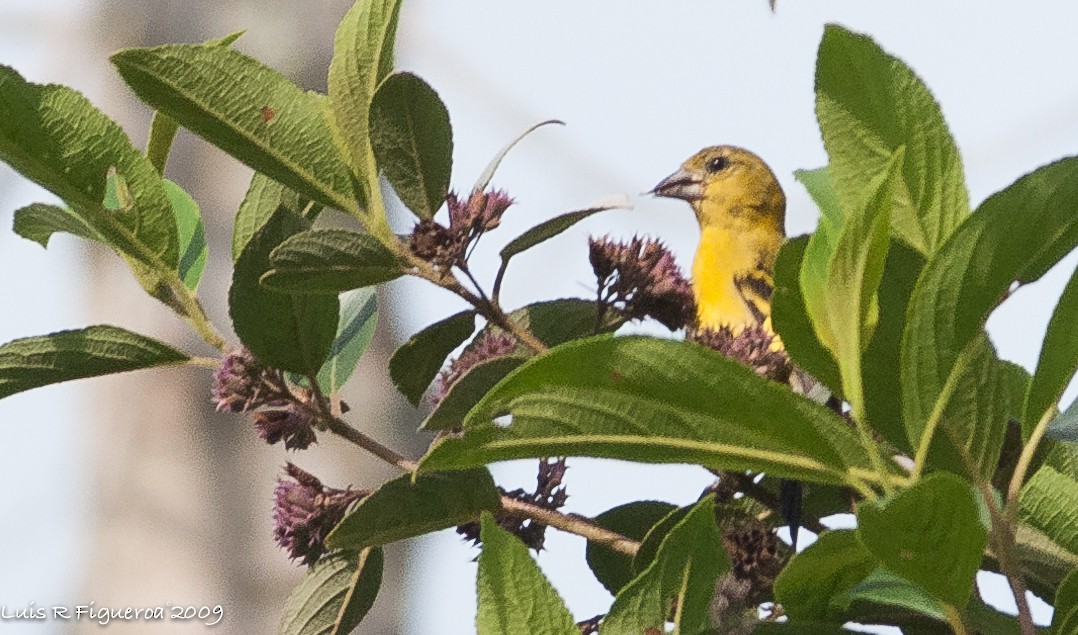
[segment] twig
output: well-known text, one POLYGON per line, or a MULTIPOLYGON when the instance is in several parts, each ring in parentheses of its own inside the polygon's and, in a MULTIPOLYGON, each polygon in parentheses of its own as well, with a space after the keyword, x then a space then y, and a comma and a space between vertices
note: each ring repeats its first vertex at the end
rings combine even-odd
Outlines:
POLYGON ((631 557, 635 556, 640 547, 640 543, 615 532, 603 528, 581 517, 564 514, 502 495, 502 508, 508 513, 528 518, 541 523, 585 538, 594 543, 631 557))

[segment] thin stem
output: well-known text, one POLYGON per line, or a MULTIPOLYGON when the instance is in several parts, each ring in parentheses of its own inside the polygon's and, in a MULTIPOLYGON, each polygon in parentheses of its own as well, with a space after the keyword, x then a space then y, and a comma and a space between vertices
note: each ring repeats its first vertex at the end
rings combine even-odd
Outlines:
POLYGON ((632 557, 636 555, 640 547, 640 543, 615 532, 605 529, 583 518, 564 514, 529 503, 502 496, 502 508, 508 513, 528 518, 541 523, 585 538, 591 542, 604 546, 612 550, 632 557))
POLYGON ((1035 635, 1036 631, 1027 597, 1020 565, 1015 561, 1014 550, 1017 524, 1011 522, 999 505, 994 490, 988 482, 981 481, 977 484, 987 508, 991 522, 991 530, 989 534, 990 546, 999 564, 1000 569, 1007 579, 1016 602, 1018 617, 1022 635, 1035 635))
POLYGON ((205 368, 216 369, 221 365, 221 359, 216 358, 196 356, 188 359, 185 363, 188 365, 205 368))
POLYGON ((509 263, 508 259, 503 259, 496 274, 492 289, 491 300, 494 304, 499 302, 501 289, 507 269, 509 263))
POLYGON ((873 438, 867 426, 864 405, 864 398, 860 364, 858 360, 850 373, 849 382, 845 376, 843 379, 843 387, 846 391, 846 397, 851 407, 851 414, 862 445, 868 454, 871 463, 878 476, 885 494, 890 495, 894 489, 890 478, 890 474, 879 451, 879 447, 873 438))
POLYGON ((1035 426, 1028 441, 1024 446, 1017 462, 1009 484, 1006 506, 1009 521, 1015 522, 1017 518, 1017 509, 1022 487, 1035 454, 1056 412, 1056 408, 1049 408, 1035 426))
MULTIPOLYGON (((514 515, 523 516, 546 525, 577 535, 626 555, 634 556, 640 547, 640 543, 615 532, 605 529, 586 519, 565 514, 511 498, 503 495, 500 500, 505 511, 514 515)), ((379 458, 405 472, 414 472, 417 468, 417 463, 408 459, 351 426, 346 422, 337 417, 327 417, 323 414, 325 426, 332 432, 375 455, 379 458)))
POLYGON ((338 417, 328 417, 323 421, 327 429, 348 441, 360 447, 386 462, 405 472, 414 472, 417 467, 417 463, 406 458, 402 455, 356 429, 338 417))
POLYGON ((183 316, 192 326, 203 340, 218 350, 223 351, 227 349, 227 342, 218 332, 206 314, 197 298, 191 290, 182 283, 177 276, 176 280, 172 282, 173 293, 183 310, 183 316))

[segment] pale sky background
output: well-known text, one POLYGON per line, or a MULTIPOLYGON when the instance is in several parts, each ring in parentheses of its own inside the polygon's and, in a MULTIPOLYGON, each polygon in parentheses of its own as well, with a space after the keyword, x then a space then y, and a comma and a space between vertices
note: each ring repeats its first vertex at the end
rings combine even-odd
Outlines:
MULTIPOLYGON (((696 224, 684 203, 640 196, 701 146, 730 142, 750 148, 770 162, 788 194, 788 234, 811 232, 817 213, 791 172, 826 163, 814 116, 813 76, 816 52, 825 22, 836 22, 873 36, 885 49, 908 62, 936 95, 963 157, 970 197, 974 205, 1035 167, 1078 151, 1078 82, 1072 64, 1078 57, 1078 6, 1062 0, 1027 9, 1017 3, 808 1, 780 0, 774 15, 765 0, 656 2, 523 2, 405 0, 399 32, 398 68, 417 72, 439 91, 449 110, 455 133, 454 185, 467 189, 492 155, 510 138, 539 119, 559 118, 568 125, 540 129, 509 156, 493 182, 517 199, 500 230, 483 241, 475 269, 480 280, 491 280, 502 242, 546 218, 622 191, 631 197, 635 210, 597 215, 555 240, 515 259, 502 297, 509 307, 540 299, 592 295, 594 281, 587 263, 586 239, 595 234, 662 236, 687 267, 696 241, 696 224)), ((0 464, 0 495, 7 506, 0 541, 10 546, 0 581, 0 603, 19 606, 65 595, 80 563, 78 524, 94 503, 93 493, 78 485, 89 458, 79 451, 82 431, 74 417, 83 388, 77 383, 28 393, 0 402, 5 437, 0 464)), ((48 253, 9 232, 10 211, 42 196, 0 166, 0 293, 8 307, 0 320, 0 340, 79 326, 78 252, 48 253)), ((34 37, 33 24, 61 22, 77 30, 83 5, 79 0, 2 0, 0 7, 0 63, 12 65, 36 81, 58 81, 75 86, 97 101, 100 74, 110 72, 104 59, 83 61, 56 36, 49 40, 34 37)), ((474 629, 474 554, 450 531, 416 543, 425 563, 407 570, 412 608, 403 632, 427 635, 467 633, 474 629)), ((591 515, 630 500, 655 498, 685 505, 711 481, 703 470, 574 459, 568 477, 569 511, 591 515)), ((1077 260, 1073 253, 1041 282, 1014 295, 992 318, 988 326, 1001 355, 1032 369, 1049 315, 1077 260)), ((582 540, 551 531, 539 561, 579 620, 606 611, 611 599, 585 567, 582 540)), ((395 326, 402 337, 461 308, 451 297, 421 282, 405 280, 390 285, 405 314, 395 326)), ((497 469, 496 476, 508 488, 533 485, 534 467, 530 461, 497 469)), ((1014 606, 1009 594, 990 582, 985 593, 999 606, 1014 606)), ((221 34, 250 26, 239 12, 220 25, 221 34)), ((343 2, 310 2, 310 9, 343 12, 343 2)))

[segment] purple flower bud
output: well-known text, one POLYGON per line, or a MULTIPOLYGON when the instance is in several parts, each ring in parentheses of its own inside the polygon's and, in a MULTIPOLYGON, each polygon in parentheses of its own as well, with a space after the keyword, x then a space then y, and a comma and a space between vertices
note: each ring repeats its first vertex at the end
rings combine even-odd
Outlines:
POLYGON ((260 406, 268 393, 264 381, 265 369, 245 347, 229 352, 222 360, 221 365, 215 373, 212 394, 217 412, 244 412, 260 406))
POLYGON ((605 237, 589 240, 589 259, 597 279, 599 300, 609 306, 615 306, 631 319, 654 318, 672 330, 688 326, 694 318, 695 306, 690 284, 677 265, 672 254, 658 240, 635 237, 627 243, 616 242, 605 237))
POLYGON ((316 441, 316 435, 313 427, 314 419, 309 411, 293 401, 280 401, 267 404, 267 408, 254 413, 253 418, 258 435, 271 445, 283 440, 286 450, 305 449, 316 441))
POLYGON ((760 375, 785 384, 789 378, 791 370, 790 360, 784 351, 773 346, 775 336, 760 326, 750 326, 743 329, 735 335, 733 330, 727 327, 716 329, 708 329, 690 333, 690 339, 719 352, 723 355, 739 361, 760 375))
POLYGON ((304 565, 312 565, 325 551, 324 541, 329 532, 342 520, 349 506, 368 494, 364 491, 344 490, 324 486, 319 479, 291 463, 287 463, 284 470, 291 479, 279 478, 275 493, 275 506, 273 516, 275 525, 274 536, 279 546, 289 552, 291 560, 301 559, 304 565))

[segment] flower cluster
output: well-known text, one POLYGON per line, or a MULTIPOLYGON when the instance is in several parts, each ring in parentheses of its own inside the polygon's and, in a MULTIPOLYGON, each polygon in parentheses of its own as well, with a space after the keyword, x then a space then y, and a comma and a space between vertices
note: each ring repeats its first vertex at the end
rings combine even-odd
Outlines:
POLYGON ((676 330, 690 324, 694 318, 695 305, 690 284, 677 265, 672 254, 658 240, 635 237, 628 242, 617 242, 605 237, 589 239, 589 259, 597 279, 599 303, 602 311, 609 307, 617 308, 630 319, 654 318, 671 330, 676 330))
POLYGON ((317 561, 325 551, 324 541, 329 532, 342 520, 349 506, 366 496, 369 492, 347 489, 343 490, 324 486, 319 479, 291 463, 286 463, 285 470, 289 479, 279 478, 275 494, 274 523, 274 536, 279 546, 287 551, 292 560, 301 559, 304 564, 310 565, 317 561))
POLYGON ((689 333, 691 339, 726 356, 739 361, 762 376, 783 383, 788 381, 791 371, 791 366, 789 358, 782 348, 776 344, 774 335, 764 328, 757 326, 746 327, 735 333, 734 329, 724 326, 717 329, 705 329, 689 333))
POLYGON ((499 226, 503 215, 513 201, 506 192, 499 190, 484 191, 474 190, 466 200, 461 200, 453 191, 447 195, 446 202, 449 213, 449 227, 432 220, 422 220, 415 226, 409 239, 409 248, 413 254, 443 270, 456 266, 464 266, 470 249, 483 233, 499 226))
POLYGON ((314 426, 315 420, 311 406, 315 397, 309 389, 290 387, 279 370, 263 366, 248 349, 243 348, 229 353, 223 358, 220 368, 215 373, 212 393, 217 412, 253 412, 253 417, 259 436, 272 445, 282 441, 287 449, 305 449, 316 441, 314 426))
MULTIPOLYGON (((536 490, 530 493, 522 489, 510 491, 498 490, 505 496, 551 510, 556 510, 563 507, 568 497, 563 481, 567 467, 564 458, 540 460, 538 469, 536 490)), ((499 512, 495 514, 495 519, 501 527, 519 537, 527 546, 536 551, 542 550, 544 546, 546 525, 533 520, 499 512)), ((457 527, 457 533, 478 544, 480 536, 480 527, 478 523, 470 523, 457 527)))
POLYGON ((437 391, 434 395, 432 400, 435 406, 441 401, 452 386, 470 370, 478 364, 513 353, 518 349, 516 338, 510 334, 501 330, 487 329, 476 338, 463 352, 459 357, 454 360, 440 373, 437 391))

